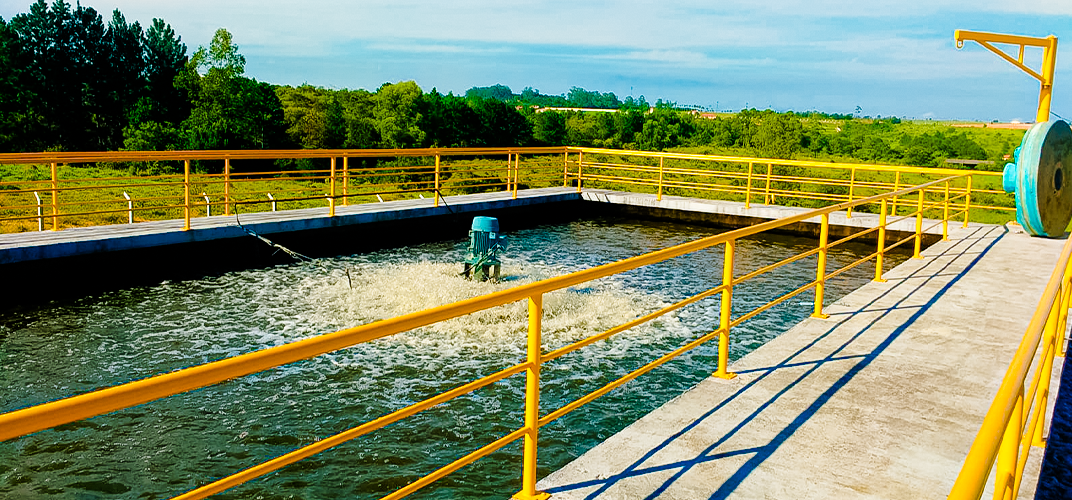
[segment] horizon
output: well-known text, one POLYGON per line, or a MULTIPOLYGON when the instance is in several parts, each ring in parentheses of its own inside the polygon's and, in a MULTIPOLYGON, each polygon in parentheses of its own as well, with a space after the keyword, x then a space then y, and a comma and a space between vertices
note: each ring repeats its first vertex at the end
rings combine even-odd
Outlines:
MULTIPOLYGON (((82 3, 109 19, 115 8, 144 27, 157 17, 172 25, 191 55, 199 46, 207 45, 216 29, 227 28, 247 61, 246 75, 273 84, 376 90, 384 82, 414 81, 424 90, 463 95, 468 88, 503 84, 516 93, 529 86, 546 95, 566 94, 573 86, 628 97, 670 101, 731 112, 746 108, 837 113, 898 117, 917 120, 1034 121, 1039 82, 972 41, 958 51, 952 38, 955 29, 1063 37, 1072 25, 1072 2, 1045 0, 1028 5, 1002 0, 993 0, 966 8, 948 0, 899 2, 887 0, 862 6, 846 0, 830 0, 817 4, 794 0, 780 0, 760 6, 734 0, 714 8, 695 1, 653 10, 641 1, 618 5, 614 10, 565 2, 524 2, 503 10, 500 4, 473 0, 447 7, 422 0, 386 5, 363 2, 355 6, 336 0, 315 0, 285 15, 276 15, 278 2, 186 2, 180 4, 114 0, 82 3)), ((1061 80, 1072 66, 1059 45, 1052 105, 1055 115, 1072 116, 1072 80, 1061 80)), ((0 0, 0 16, 7 20, 30 9, 31 1, 0 0)), ((1028 48, 1024 63, 1038 68, 1041 50, 1028 48)))

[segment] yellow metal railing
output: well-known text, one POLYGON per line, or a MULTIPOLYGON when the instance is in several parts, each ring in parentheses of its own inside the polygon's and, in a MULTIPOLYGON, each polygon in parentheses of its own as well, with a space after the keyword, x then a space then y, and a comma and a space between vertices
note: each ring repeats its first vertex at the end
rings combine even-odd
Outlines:
POLYGON ((990 474, 996 463, 994 479, 994 498, 998 500, 1017 498, 1025 466, 1032 447, 1045 446, 1046 416, 1052 370, 1055 356, 1064 356, 1066 348, 1064 344, 1068 312, 1072 295, 1072 238, 1064 245, 1055 268, 1010 365, 969 452, 961 471, 948 498, 958 500, 978 500, 983 494, 990 474))
POLYGON ((360 150, 248 150, 145 152, 31 153, 0 154, 0 165, 48 165, 48 178, 0 181, 0 232, 28 231, 33 228, 57 230, 74 225, 92 225, 130 221, 158 219, 183 219, 183 230, 189 230, 192 218, 202 215, 229 215, 241 205, 243 212, 260 211, 282 205, 290 209, 327 205, 329 216, 335 216, 336 206, 394 198, 414 198, 428 194, 439 207, 443 192, 507 191, 516 196, 522 180, 527 188, 557 185, 564 159, 564 147, 542 148, 483 148, 360 150), (84 164, 137 166, 148 162, 170 164, 177 174, 80 177, 67 166, 84 164), (234 171, 234 164, 271 160, 319 160, 321 168, 271 170, 258 165, 258 171, 234 171), (376 162, 373 166, 351 166, 352 160, 376 162), (197 173, 198 166, 220 173, 197 173))
MULTIPOLYGON (((715 196, 744 203, 746 208, 757 202, 770 205, 783 203, 816 206, 855 200, 944 177, 963 175, 965 170, 923 167, 835 163, 804 160, 790 160, 658 152, 632 151, 590 148, 569 148, 564 185, 574 184, 579 190, 583 187, 606 187, 649 190, 661 200, 663 195, 673 193, 688 196, 715 196)), ((973 210, 994 212, 1007 221, 1015 211, 1013 196, 1001 189, 1001 172, 972 171, 973 175, 959 185, 951 186, 951 192, 957 196, 964 195, 973 210), (989 203, 978 203, 982 198, 989 203)), ((891 200, 894 214, 901 208, 913 206, 911 202, 895 198, 891 200)), ((851 208, 846 213, 851 218, 853 212, 851 208)))
MULTIPOLYGON (((565 147, 549 148, 448 148, 390 150, 267 150, 0 154, 0 165, 47 165, 48 175, 32 180, 0 180, 0 233, 39 229, 163 219, 182 219, 184 229, 190 229, 191 219, 211 213, 229 215, 240 206, 243 212, 283 208, 328 207, 328 216, 334 216, 338 206, 382 200, 384 196, 396 199, 429 195, 438 207, 442 193, 509 191, 515 198, 519 189, 557 185, 582 187, 605 187, 653 192, 660 201, 664 194, 722 198, 752 204, 791 204, 814 207, 856 200, 940 178, 965 174, 964 170, 706 155, 565 147), (137 165, 145 162, 170 163, 182 173, 159 175, 77 178, 68 166, 83 164, 137 165), (322 162, 320 169, 236 171, 233 166, 259 160, 314 160, 322 162), (197 173, 198 165, 220 173, 197 173), (352 162, 375 164, 362 166, 352 162)), ((991 222, 1005 222, 1014 212, 1012 196, 1001 191, 999 172, 972 171, 972 175, 950 186, 951 196, 963 197, 972 214, 992 213, 991 222)), ((913 208, 912 202, 895 197, 890 200, 892 215, 913 208)), ((847 216, 852 217, 855 207, 848 208, 847 216)))
POLYGON ((384 497, 393 500, 407 495, 523 437, 522 489, 513 497, 524 500, 548 497, 535 489, 538 429, 686 352, 718 338, 718 363, 713 375, 729 379, 735 375, 728 369, 729 341, 733 328, 781 303, 809 290, 815 290, 813 317, 823 318, 825 282, 874 259, 876 281, 882 281, 884 255, 899 245, 914 242, 914 257, 919 258, 922 234, 941 224, 945 235, 949 221, 969 212, 968 193, 953 194, 949 186, 970 179, 971 173, 960 173, 918 185, 809 211, 712 236, 624 260, 458 302, 212 362, 0 415, 0 441, 185 392, 468 314, 519 301, 527 301, 529 315, 526 360, 329 437, 175 497, 185 499, 204 498, 286 466, 450 400, 522 372, 526 373, 526 393, 523 425, 384 497), (720 245, 723 249, 723 281, 702 292, 618 326, 548 352, 543 351, 541 339, 544 294, 720 245), (721 296, 720 321, 711 330, 592 392, 546 414, 540 415, 540 368, 545 363, 717 294, 721 296), (736 269, 735 248, 739 239, 817 218, 820 226, 819 246, 773 264, 743 272, 736 269), (738 285, 784 266, 815 256, 817 278, 752 310, 733 315, 733 289, 738 285), (830 213, 864 206, 877 206, 881 224, 829 242, 830 213), (837 270, 828 271, 826 256, 830 248, 871 235, 877 238, 876 251, 837 270), (887 246, 887 227, 900 221, 915 219, 915 232, 887 246), (889 220, 892 199, 914 198, 915 212, 889 220), (924 229, 923 213, 931 209, 946 216, 924 229))

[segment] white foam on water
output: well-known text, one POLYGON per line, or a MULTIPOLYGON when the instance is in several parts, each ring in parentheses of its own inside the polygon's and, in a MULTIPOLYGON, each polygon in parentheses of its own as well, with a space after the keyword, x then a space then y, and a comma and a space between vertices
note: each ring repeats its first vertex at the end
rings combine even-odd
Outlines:
MULTIPOLYGON (((466 280, 459 275, 460 265, 452 263, 422 261, 411 263, 388 263, 362 266, 358 272, 351 271, 352 290, 344 274, 333 284, 323 283, 307 287, 307 300, 315 305, 315 312, 305 319, 318 324, 340 328, 369 323, 531 283, 554 276, 554 270, 534 265, 514 265, 504 270, 504 280, 497 283, 466 280)), ((659 297, 625 289, 612 279, 604 279, 577 287, 544 294, 542 329, 545 349, 558 347, 622 324, 665 305, 659 297)), ((474 348, 481 351, 512 350, 523 345, 528 326, 527 301, 523 300, 437 323, 395 336, 394 341, 417 347, 436 347, 440 352, 474 348)), ((663 329, 677 321, 672 315, 658 321, 663 329)), ((651 335, 652 327, 640 327, 636 331, 651 335)))

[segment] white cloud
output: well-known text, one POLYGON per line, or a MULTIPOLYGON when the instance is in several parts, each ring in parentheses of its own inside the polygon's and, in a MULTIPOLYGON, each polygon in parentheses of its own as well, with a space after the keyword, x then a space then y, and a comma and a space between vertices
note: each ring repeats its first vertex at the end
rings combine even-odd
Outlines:
MULTIPOLYGON (((642 78, 651 83, 671 80, 719 85, 734 81, 756 81, 776 90, 750 86, 746 92, 779 92, 801 81, 820 82, 832 94, 867 95, 862 81, 891 81, 904 88, 928 88, 907 93, 919 96, 919 108, 942 109, 932 85, 941 85, 941 92, 979 87, 996 77, 1018 89, 1031 90, 1034 81, 976 44, 955 51, 952 38, 953 29, 1001 29, 1033 35, 1053 33, 1072 41, 1072 0, 766 0, 680 0, 673 2, 629 0, 595 2, 518 0, 510 3, 482 0, 436 1, 306 0, 300 3, 271 0, 81 0, 107 15, 114 8, 145 25, 158 16, 171 23, 191 50, 208 43, 217 27, 228 27, 252 69, 267 60, 275 66, 260 66, 267 79, 334 82, 343 86, 357 86, 400 78, 416 78, 424 68, 413 66, 412 60, 429 60, 436 70, 425 77, 433 86, 452 70, 458 87, 485 84, 477 78, 510 78, 524 85, 554 85, 627 86, 642 78), (485 67, 459 67, 451 60, 474 54, 485 67), (316 64, 331 66, 322 76, 315 73, 316 64)), ((31 0, 0 0, 0 16, 7 18, 27 10, 31 0)), ((1072 100, 1072 85, 1055 88, 1055 110, 1072 100)), ((1059 82, 1072 70, 1072 51, 1058 58, 1059 82)), ((1028 53, 1028 61, 1037 65, 1038 54, 1028 53)))

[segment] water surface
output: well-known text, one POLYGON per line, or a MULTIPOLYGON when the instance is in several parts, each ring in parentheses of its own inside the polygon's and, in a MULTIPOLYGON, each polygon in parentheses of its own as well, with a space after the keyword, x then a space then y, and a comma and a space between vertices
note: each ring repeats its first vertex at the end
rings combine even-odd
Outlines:
MULTIPOLYGON (((20 408, 551 277, 715 234, 713 228, 612 218, 537 227, 510 233, 501 283, 473 283, 458 277, 467 242, 460 239, 124 290, 0 314, 0 412, 20 408)), ((15 498, 168 498, 524 360, 527 305, 518 302, 125 410, 0 443, 0 496, 15 498)), ((525 376, 519 375, 224 493, 218 498, 378 498, 521 426, 525 376)), ((721 246, 544 296, 544 349, 554 349, 625 322, 722 282, 721 246)), ((544 365, 541 378, 543 415, 717 327, 720 299, 714 297, 544 365)), ((716 368, 717 346, 711 342, 541 429, 540 476, 554 470, 709 375, 716 368)), ((520 441, 416 493, 415 498, 505 498, 520 488, 520 441)), ((733 330, 730 359, 736 359, 791 328, 811 312, 810 291, 733 330)), ((808 258, 734 288, 736 316, 815 278, 815 259, 808 258)), ((737 275, 815 247, 814 239, 771 235, 738 242, 737 275)), ((873 265, 860 266, 827 284, 828 304, 872 278, 873 265)), ((828 270, 847 264, 872 250, 868 245, 832 250, 828 270)), ((891 266, 904 256, 890 255, 891 266)))

